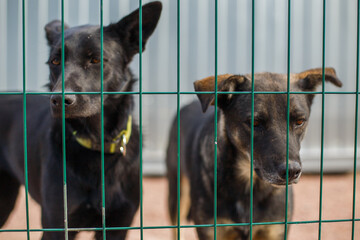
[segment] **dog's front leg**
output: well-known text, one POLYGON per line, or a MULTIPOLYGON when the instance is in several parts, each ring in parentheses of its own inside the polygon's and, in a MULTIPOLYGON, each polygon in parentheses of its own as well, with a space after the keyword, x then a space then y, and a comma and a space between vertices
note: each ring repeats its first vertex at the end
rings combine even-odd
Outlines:
POLYGON ((274 225, 266 225, 254 226, 254 229, 253 240, 280 240, 284 239, 284 233, 285 229, 284 225, 280 224, 276 224, 274 225))
MULTIPOLYGON (((42 227, 46 229, 62 229, 55 231, 45 231, 43 234, 42 240, 61 240, 65 239, 64 226, 64 212, 63 177, 63 173, 62 169, 61 160, 53 156, 50 156, 45 160, 41 178, 41 189, 42 199, 41 203, 42 207, 42 227)), ((74 239, 77 233, 78 232, 68 232, 69 239, 74 239)))
MULTIPOLYGON (((109 227, 128 227, 130 226, 136 212, 138 208, 138 205, 128 202, 124 202, 119 205, 120 206, 115 207, 113 206, 109 206, 109 209, 106 214, 106 226, 109 227)), ((106 233, 106 239, 109 240, 124 240, 126 236, 127 232, 127 230, 108 230, 106 233)), ((96 232, 95 237, 96 240, 102 240, 103 238, 103 232, 96 232)))
MULTIPOLYGON (((207 209, 211 209, 208 204, 213 204, 209 201, 206 201, 204 197, 201 197, 197 198, 192 198, 192 217, 196 225, 208 224, 212 224, 214 223, 213 219, 213 215, 211 212, 207 211, 207 209)), ((214 228, 212 227, 197 227, 196 229, 198 236, 199 240, 209 240, 214 239, 214 228)))
MULTIPOLYGON (((64 231, 60 231, 62 232, 44 232, 42 238, 42 240, 57 240, 61 239, 61 240, 65 239, 65 235, 64 231)), ((75 239, 77 232, 68 232, 68 239, 71 240, 75 239)))
MULTIPOLYGON (((127 230, 115 231, 110 230, 112 231, 106 231, 106 239, 111 240, 124 240, 126 236, 127 232, 127 230)), ((103 232, 96 232, 95 237, 96 240, 103 240, 103 232)))
MULTIPOLYGON (((55 191, 56 187, 54 190, 49 192, 44 193, 45 197, 43 199, 47 202, 43 202, 42 207, 42 224, 43 228, 48 229, 53 229, 55 228, 60 230, 54 231, 46 231, 43 233, 42 240, 61 240, 65 239, 64 226, 64 211, 62 198, 63 194, 58 192, 57 195, 54 195, 59 189, 55 191), (47 196, 53 196, 51 197, 46 197, 47 196)), ((68 240, 75 239, 77 232, 68 232, 68 240)), ((60 192, 62 190, 60 186, 60 192)))

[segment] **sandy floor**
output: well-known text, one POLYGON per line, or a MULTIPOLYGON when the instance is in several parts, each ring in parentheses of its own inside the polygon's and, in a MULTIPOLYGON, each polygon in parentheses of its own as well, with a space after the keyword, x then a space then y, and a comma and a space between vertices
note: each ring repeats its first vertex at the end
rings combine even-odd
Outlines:
MULTIPOLYGON (((352 218, 353 177, 352 173, 344 175, 328 175, 324 177, 323 192, 322 216, 323 220, 348 219, 352 218)), ((143 210, 144 214, 143 221, 144 226, 162 226, 170 224, 166 210, 166 203, 167 187, 165 178, 144 178, 144 205, 143 210)), ((317 220, 319 216, 319 201, 320 177, 317 175, 305 175, 295 187, 295 211, 293 221, 300 221, 317 220)), ((352 223, 349 221, 338 223, 323 223, 321 227, 321 239, 326 240, 351 240, 351 235, 352 223)), ((24 191, 22 188, 15 210, 10 217, 4 228, 7 229, 26 229, 25 204, 24 191)), ((318 239, 318 224, 297 224, 290 227, 289 240, 314 240, 318 239)), ((167 229, 156 230, 144 230, 144 239, 148 240, 171 239, 171 230, 167 229)), ((34 201, 30 199, 30 228, 41 228, 40 219, 40 208, 34 201)), ((7 233, 0 233, 0 240, 17 240, 26 239, 26 233, 7 233)), ((357 174, 357 186, 356 217, 360 219, 360 174, 357 174)), ((184 229, 181 233, 184 239, 196 239, 194 229, 184 229)), ((140 239, 140 230, 133 230, 129 232, 127 239, 132 240, 140 239)), ((81 233, 77 239, 92 239, 93 233, 81 233)), ((356 222, 355 239, 360 240, 360 222, 356 222)), ((39 240, 41 234, 35 232, 31 234, 31 240, 39 240)), ((139 212, 134 220, 133 226, 139 226, 139 212)))

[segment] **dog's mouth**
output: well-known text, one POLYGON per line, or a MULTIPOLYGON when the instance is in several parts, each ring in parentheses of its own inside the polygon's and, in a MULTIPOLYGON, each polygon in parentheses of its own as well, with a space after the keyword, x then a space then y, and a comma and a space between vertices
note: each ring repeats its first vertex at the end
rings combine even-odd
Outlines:
MULTIPOLYGON (((65 108, 65 119, 72 119, 86 117, 90 117, 88 116, 84 116, 81 114, 77 114, 69 113, 65 108)), ((56 111, 52 110, 51 113, 52 113, 52 117, 58 119, 62 118, 63 116, 63 115, 62 111, 56 111)))
POLYGON ((288 185, 296 184, 300 181, 299 180, 300 176, 299 178, 291 180, 288 181, 288 184, 287 184, 285 179, 285 181, 278 181, 268 182, 272 185, 278 187, 280 187, 288 185))
MULTIPOLYGON (((67 110, 66 107, 64 112, 65 114, 65 119, 69 119, 86 118, 91 117, 95 115, 96 113, 91 112, 86 109, 77 111, 79 110, 74 111, 72 110, 67 110)), ((63 116, 63 110, 61 109, 53 109, 52 107, 51 111, 52 117, 58 119, 62 118, 63 116)))

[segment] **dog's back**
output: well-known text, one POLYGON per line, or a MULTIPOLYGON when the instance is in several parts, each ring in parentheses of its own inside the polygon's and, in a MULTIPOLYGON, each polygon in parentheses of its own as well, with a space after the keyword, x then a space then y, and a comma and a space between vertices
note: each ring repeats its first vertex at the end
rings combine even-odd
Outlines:
MULTIPOLYGON (((0 142, 1 155, 0 162, 0 166, 9 168, 12 172, 16 172, 19 168, 23 168, 24 136, 23 99, 22 95, 4 95, 0 97, 0 114, 1 118, 0 131, 1 135, 0 142), (8 159, 8 161, 4 161, 4 157, 8 159)), ((37 137, 41 135, 44 136, 43 132, 48 130, 50 125, 50 113, 48 97, 34 95, 26 96, 26 112, 27 142, 27 150, 29 154, 29 160, 32 159, 33 153, 38 148, 37 145, 42 144, 43 139, 37 137)), ((19 176, 19 179, 23 179, 23 176, 19 176)))
MULTIPOLYGON (((197 100, 180 109, 180 156, 182 181, 182 191, 188 191, 189 186, 188 177, 189 171, 188 166, 192 157, 192 149, 196 149, 198 141, 197 140, 199 131, 204 125, 204 121, 209 121, 209 117, 214 116, 212 110, 204 114, 201 109, 201 105, 197 100)), ((176 116, 172 123, 169 138, 169 142, 167 150, 167 156, 166 160, 167 168, 167 173, 169 182, 169 208, 171 219, 174 225, 176 223, 177 201, 177 188, 170 187, 170 186, 177 186, 178 147, 178 121, 176 116)), ((190 209, 183 209, 184 214, 187 215, 190 209)))
MULTIPOLYGON (((0 98, 0 114, 1 118, 0 129, 0 191, 6 193, 7 198, 1 198, 0 201, 1 208, 0 213, 0 226, 6 221, 8 215, 11 211, 16 199, 20 184, 24 184, 24 132, 23 103, 23 95, 2 95, 0 98)), ((47 97, 31 95, 26 97, 26 104, 27 150, 28 174, 29 181, 37 184, 29 184, 29 190, 33 198, 39 202, 41 201, 39 184, 41 176, 41 164, 39 156, 40 146, 48 143, 46 131, 49 131, 50 121, 49 101, 47 97)))

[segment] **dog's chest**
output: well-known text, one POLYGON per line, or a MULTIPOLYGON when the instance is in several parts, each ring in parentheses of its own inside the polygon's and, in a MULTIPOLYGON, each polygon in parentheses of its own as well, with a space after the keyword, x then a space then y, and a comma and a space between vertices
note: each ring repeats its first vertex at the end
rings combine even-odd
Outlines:
MULTIPOLYGON (((80 209, 91 210, 101 214, 102 200, 103 199, 102 194, 103 194, 101 180, 100 182, 90 188, 90 187, 83 186, 80 188, 70 187, 69 185, 68 191, 69 213, 75 212, 80 209)), ((106 186, 104 191, 105 195, 105 206, 110 208, 115 208, 121 205, 125 201, 126 201, 124 193, 121 188, 121 184, 117 182, 117 183, 110 185, 106 186)))
POLYGON ((123 168, 120 163, 114 163, 111 167, 105 168, 104 175, 105 173, 104 182, 103 183, 100 165, 98 168, 91 165, 83 166, 82 170, 80 171, 76 168, 69 169, 67 174, 68 182, 68 196, 71 209, 70 210, 76 211, 80 206, 89 209, 93 209, 101 212, 103 189, 105 194, 106 203, 107 207, 115 204, 120 204, 125 197, 123 186, 122 172, 123 168))
MULTIPOLYGON (((250 205, 249 201, 239 200, 225 206, 218 206, 218 224, 233 224, 234 226, 219 227, 217 235, 218 239, 241 240, 250 240, 250 229, 249 225, 236 225, 242 223, 250 223, 250 205), (226 206, 226 209, 222 208, 226 206)), ((255 201, 253 205, 253 211, 252 222, 256 223, 269 221, 269 217, 275 217, 271 216, 271 210, 266 204, 264 205, 255 201)), ((267 238, 262 238, 262 236, 268 236, 270 233, 278 235, 281 234, 282 229, 278 229, 277 225, 273 226, 263 225, 253 225, 252 229, 252 233, 253 239, 269 239, 267 238)), ((282 221, 277 218, 276 221, 282 221)))
POLYGON ((284 203, 285 199, 285 189, 280 189, 270 190, 266 188, 264 189, 258 186, 254 186, 253 191, 253 198, 251 204, 250 197, 250 191, 242 191, 236 192, 236 189, 230 189, 226 195, 224 192, 219 192, 218 197, 218 216, 227 219, 234 222, 250 222, 250 215, 252 214, 253 221, 262 222, 270 220, 275 218, 279 221, 285 217, 285 207, 284 203))

